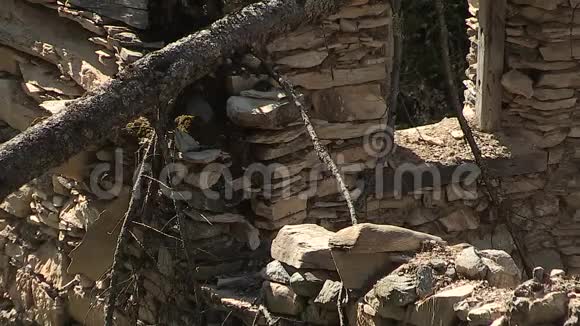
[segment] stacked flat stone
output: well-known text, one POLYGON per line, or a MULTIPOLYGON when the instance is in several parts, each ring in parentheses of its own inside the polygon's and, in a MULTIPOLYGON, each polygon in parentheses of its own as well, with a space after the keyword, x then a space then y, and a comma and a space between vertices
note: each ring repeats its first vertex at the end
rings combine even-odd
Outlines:
MULTIPOLYGON (((357 193, 355 181, 358 173, 366 168, 375 168, 376 160, 372 152, 363 143, 365 136, 384 129, 386 106, 384 98, 388 88, 392 54, 392 13, 389 3, 384 1, 356 1, 318 24, 307 26, 272 41, 266 47, 267 59, 303 93, 312 119, 321 142, 327 146, 346 176, 346 181, 356 200, 357 193)), ((263 191, 252 199, 256 227, 268 230, 276 230, 287 224, 296 224, 306 220, 317 223, 339 218, 337 211, 347 211, 333 178, 319 162, 302 122, 298 110, 267 76, 252 75, 247 78, 240 76, 231 76, 229 84, 232 95, 228 101, 228 115, 231 121, 245 130, 248 135, 243 141, 250 143, 250 150, 254 160, 272 168, 271 179, 257 186, 263 191), (268 82, 272 89, 261 89, 268 82)))
POLYGON ((468 1, 470 17, 466 18, 467 33, 470 43, 469 52, 466 57, 467 62, 469 66, 466 72, 467 79, 463 82, 465 87, 464 94, 464 106, 470 108, 475 108, 477 95, 476 84, 477 57, 478 45, 478 33, 479 25, 478 20, 479 4, 479 0, 472 0, 468 1))
POLYGON ((573 141, 579 136, 580 120, 577 103, 577 91, 580 85, 574 78, 578 65, 574 35, 574 31, 570 32, 570 22, 573 16, 573 9, 567 1, 551 1, 547 2, 531 1, 510 1, 506 26, 506 53, 507 65, 502 81, 504 88, 504 102, 503 127, 518 127, 535 146, 552 151, 567 140, 573 141))

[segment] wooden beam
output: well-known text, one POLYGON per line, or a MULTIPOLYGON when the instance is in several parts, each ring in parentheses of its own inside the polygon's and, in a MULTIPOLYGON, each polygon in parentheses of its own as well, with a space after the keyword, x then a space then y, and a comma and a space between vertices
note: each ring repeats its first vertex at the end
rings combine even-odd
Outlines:
POLYGON ((505 32, 506 0, 480 0, 480 6, 478 16, 479 23, 478 40, 477 67, 476 87, 477 91, 476 110, 476 117, 479 128, 484 131, 494 131, 499 129, 501 116, 502 104, 502 93, 501 78, 503 74, 504 66, 505 32))

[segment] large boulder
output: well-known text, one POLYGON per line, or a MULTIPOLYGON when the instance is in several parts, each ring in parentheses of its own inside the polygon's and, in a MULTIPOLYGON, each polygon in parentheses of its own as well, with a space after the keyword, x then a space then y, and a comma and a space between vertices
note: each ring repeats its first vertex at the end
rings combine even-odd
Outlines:
POLYGON ((289 225, 282 228, 272 243, 271 252, 272 258, 296 268, 324 269, 325 270, 336 270, 330 251, 329 242, 334 233, 314 224, 305 224, 301 225, 289 225))
POLYGON ((434 241, 438 243, 445 243, 441 238, 424 233, 418 232, 403 228, 389 225, 378 225, 367 223, 361 223, 341 230, 332 236, 329 243, 332 249, 344 250, 350 253, 369 253, 396 252, 415 251, 419 250, 425 241, 434 241))

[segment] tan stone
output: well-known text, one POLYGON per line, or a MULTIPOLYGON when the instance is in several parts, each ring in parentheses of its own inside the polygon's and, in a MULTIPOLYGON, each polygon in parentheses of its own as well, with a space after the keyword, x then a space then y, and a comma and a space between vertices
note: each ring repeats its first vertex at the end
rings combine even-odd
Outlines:
POLYGON ((303 196, 298 195, 289 198, 285 198, 273 203, 268 203, 262 200, 257 199, 252 201, 252 207, 255 213, 260 216, 273 220, 278 220, 282 218, 305 210, 306 209, 307 201, 303 196))
POLYGON ((299 315, 303 310, 305 306, 304 299, 300 297, 288 286, 272 282, 266 281, 263 284, 262 290, 265 296, 266 305, 271 312, 289 315, 299 315))
POLYGON ((575 93, 574 89, 555 89, 539 88, 535 88, 533 96, 537 99, 543 101, 557 100, 568 99, 573 97, 575 93))
POLYGON ((34 122, 38 121, 43 117, 49 116, 49 114, 30 101, 27 96, 23 93, 17 80, 11 79, 0 79, 0 119, 13 128, 22 131, 31 126, 34 122))
POLYGON ((554 131, 547 133, 541 133, 529 130, 522 130, 522 133, 529 139, 530 143, 539 148, 549 148, 554 147, 562 143, 566 138, 568 134, 567 130, 558 129, 554 131))
POLYGON ((303 223, 307 217, 307 211, 300 211, 302 212, 295 213, 289 216, 274 221, 267 219, 262 219, 258 218, 254 220, 254 224, 257 228, 267 230, 273 231, 278 230, 287 225, 295 225, 303 223))
POLYGON ((101 212, 99 219, 88 228, 82 242, 69 254, 71 262, 67 270, 68 274, 83 274, 93 280, 99 280, 102 276, 111 266, 117 238, 120 230, 118 223, 124 216, 128 207, 130 195, 130 189, 126 188, 121 193, 119 197, 114 200, 109 202, 98 210, 101 212))
POLYGON ((455 209, 450 213, 439 220, 443 225, 448 232, 456 232, 468 230, 473 230, 479 228, 479 219, 471 208, 467 207, 463 207, 459 209, 455 209))
POLYGON ((381 92, 381 86, 378 84, 363 84, 365 85, 339 87, 313 92, 312 97, 313 106, 311 110, 312 117, 332 122, 341 122, 357 120, 369 120, 382 118, 386 111, 386 104, 381 92))
MULTIPOLYGON (((272 160, 281 157, 309 148, 313 146, 311 141, 309 137, 303 135, 298 138, 287 143, 278 144, 272 145, 256 144, 251 147, 251 151, 255 159, 260 160, 272 160)), ((320 142, 325 145, 331 142, 324 140, 320 142)))
POLYGON ((543 71, 547 71, 564 70, 572 68, 577 67, 576 63, 572 61, 556 61, 552 62, 540 61, 532 61, 517 57, 513 56, 508 56, 508 66, 517 69, 534 69, 543 71))
POLYGON ((572 44, 568 41, 566 42, 562 42, 550 43, 545 46, 541 46, 539 49, 542 56, 546 61, 573 61, 580 57, 580 43, 574 40, 572 44))
MULTIPOLYGON (((97 301, 87 293, 80 293, 73 290, 69 290, 68 293, 67 312, 73 320, 86 326, 100 326, 104 325, 104 308, 103 304, 97 301)), ((128 319, 122 315, 117 310, 114 317, 114 324, 120 326, 127 326, 131 325, 128 319)))
POLYGON ((27 185, 23 185, 20 189, 13 193, 7 196, 4 201, 0 202, 0 209, 12 215, 23 218, 27 217, 28 215, 32 213, 31 209, 30 204, 32 200, 33 189, 27 185))
POLYGON ((261 144, 272 144, 287 143, 298 138, 306 132, 305 128, 301 126, 291 127, 278 131, 260 131, 254 134, 248 136, 245 140, 250 143, 261 144))
POLYGON ((55 245, 50 242, 46 242, 34 253, 28 256, 28 263, 32 265, 35 273, 43 276, 45 281, 49 283, 56 288, 60 288, 73 279, 72 275, 67 274, 66 269, 69 262, 68 256, 58 250, 55 245))
POLYGON ((387 274, 396 268, 399 264, 398 255, 390 253, 353 253, 346 251, 332 250, 332 256, 345 287, 349 289, 364 289, 371 285, 381 277, 387 274))
POLYGON ((309 224, 302 224, 304 225, 286 226, 281 229, 272 243, 271 252, 272 258, 296 268, 307 268, 314 269, 337 270, 332 259, 329 244, 329 239, 335 234, 317 225, 309 224))
POLYGON ((288 51, 298 49, 309 49, 318 47, 324 44, 324 38, 332 36, 332 32, 323 30, 318 28, 314 29, 311 27, 305 27, 303 28, 276 39, 271 42, 267 45, 267 50, 270 52, 275 52, 288 51))
POLYGON ((290 123, 298 121, 299 117, 299 111, 286 101, 280 101, 265 99, 259 99, 237 96, 231 96, 227 102, 227 114, 230 120, 237 125, 248 128, 267 129, 280 129, 290 123))
POLYGON ((287 66, 293 68, 310 68, 315 67, 323 63, 323 62, 328 56, 328 52, 324 51, 307 51, 277 59, 276 62, 278 64, 287 66))
POLYGON ((505 89, 514 94, 521 95, 529 99, 533 94, 533 83, 532 79, 523 73, 517 70, 513 69, 506 73, 502 77, 501 82, 505 89))
POLYGON ((62 68, 62 73, 69 76, 85 89, 93 90, 109 80, 111 76, 117 73, 118 67, 114 65, 107 65, 100 62, 97 52, 101 48, 90 42, 88 38, 95 35, 79 27, 75 22, 59 17, 57 13, 45 9, 41 6, 35 6, 25 2, 10 0, 3 0, 2 4, 6 12, 12 15, 2 15, 2 24, 13 41, 10 46, 29 55, 36 56, 62 68))
POLYGON ((537 39, 530 37, 507 36, 506 38, 506 42, 516 44, 523 47, 533 49, 537 48, 539 44, 539 42, 537 39))
POLYGON ((580 88, 580 78, 577 72, 554 72, 552 73, 548 73, 542 74, 538 80, 536 85, 537 87, 560 88, 580 88))
POLYGON ((287 76, 295 85, 304 87, 304 88, 313 90, 326 89, 340 86, 360 84, 373 81, 382 81, 387 78, 386 69, 384 64, 375 64, 377 65, 366 66, 350 69, 323 69, 317 72, 308 72, 287 76))
POLYGON ((472 295, 475 290, 474 285, 464 285, 459 287, 447 290, 444 290, 415 305, 415 309, 412 311, 410 320, 412 324, 417 325, 453 326, 459 321, 454 311, 453 306, 460 301, 472 295))
POLYGON ((59 166, 51 170, 51 173, 58 174, 74 180, 78 182, 83 182, 88 175, 89 171, 89 166, 91 162, 91 158, 88 151, 84 151, 71 157, 66 162, 59 166))
POLYGON ((392 17, 381 17, 379 18, 366 18, 353 20, 347 19, 340 19, 340 30, 344 32, 357 32, 364 29, 371 29, 388 25, 392 23, 392 17))
POLYGON ((72 81, 67 81, 60 79, 60 72, 55 67, 45 63, 37 62, 36 63, 24 64, 20 63, 19 67, 24 81, 30 83, 39 87, 46 91, 54 92, 60 94, 70 96, 80 96, 85 92, 77 85, 72 81))
POLYGON ((578 98, 571 98, 562 100, 550 101, 540 101, 533 99, 518 98, 515 99, 515 103, 526 106, 529 106, 535 109, 543 111, 551 111, 567 109, 571 108, 575 106, 578 98))
POLYGON ((338 13, 331 15, 326 19, 335 20, 342 18, 349 18, 347 19, 357 18, 363 16, 378 16, 384 14, 388 9, 390 13, 390 5, 386 3, 376 3, 378 4, 359 6, 354 6, 344 7, 340 9, 338 13))
POLYGON ((42 102, 38 105, 52 115, 56 114, 65 109, 66 109, 67 102, 68 103, 72 101, 70 100, 50 100, 42 102))
POLYGON ((370 134, 382 131, 386 129, 386 124, 379 120, 371 121, 363 123, 328 123, 324 121, 314 121, 315 128, 320 139, 330 140, 343 139, 341 140, 363 137, 370 134))
POLYGON ((0 71, 6 72, 14 76, 18 76, 20 72, 19 65, 20 62, 25 62, 27 61, 21 54, 14 50, 4 46, 0 46, 0 71))
POLYGON ((558 5, 564 2, 563 0, 555 0, 551 1, 539 0, 512 0, 513 3, 520 5, 527 5, 547 10, 554 10, 558 8, 558 5))
POLYGON ((427 234, 399 227, 388 225, 378 225, 367 223, 362 223, 341 230, 335 234, 330 239, 329 244, 332 249, 343 250, 353 253, 370 253, 393 252, 414 251, 420 249, 424 241, 434 241, 438 243, 443 243, 441 238, 427 234))

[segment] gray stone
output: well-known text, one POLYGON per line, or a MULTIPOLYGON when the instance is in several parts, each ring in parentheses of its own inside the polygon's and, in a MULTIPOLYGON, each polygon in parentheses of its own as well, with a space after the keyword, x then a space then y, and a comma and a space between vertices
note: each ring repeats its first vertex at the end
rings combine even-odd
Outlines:
POLYGON ((304 309, 305 304, 304 300, 294 293, 290 287, 281 284, 265 281, 262 289, 265 296, 266 305, 271 312, 289 315, 298 316, 304 309))
POLYGON ((416 274, 417 276, 417 287, 416 291, 419 298, 424 298, 434 293, 435 282, 434 273, 432 268, 428 266, 423 265, 418 267, 416 274))
POLYGON ((462 207, 455 210, 438 220, 445 228, 447 232, 454 232, 470 230, 476 230, 479 226, 479 219, 472 209, 468 207, 462 207))
POLYGON ((455 266, 458 273, 468 278, 473 279, 484 279, 488 271, 487 266, 483 262, 482 258, 481 258, 473 247, 470 247, 465 249, 459 253, 455 260, 455 266))
POLYGON ((484 264, 488 267, 487 279, 491 286, 494 286, 500 288, 515 288, 521 281, 521 272, 512 257, 504 251, 489 249, 491 250, 483 250, 479 252, 484 264))
POLYGON ((404 307, 416 301, 418 297, 417 294, 417 283, 415 279, 405 275, 398 275, 393 273, 380 280, 374 287, 373 292, 374 295, 378 300, 380 304, 377 308, 378 314, 383 316, 386 318, 392 318, 382 312, 382 308, 388 308, 391 306, 400 307, 404 307))
POLYGON ((262 271, 262 277, 267 280, 278 283, 288 285, 290 284, 290 274, 284 266, 283 264, 276 260, 274 260, 266 265, 266 266, 262 271))
POLYGON ((303 225, 290 225, 282 228, 272 243, 271 252, 272 258, 296 268, 308 268, 315 269, 336 270, 331 254, 328 243, 330 238, 335 234, 317 225, 309 224, 303 225))
POLYGON ((339 296, 343 286, 341 282, 329 280, 326 280, 321 290, 318 295, 314 300, 314 303, 329 309, 333 309, 337 307, 338 301, 339 296))
POLYGON ((298 294, 302 296, 309 297, 317 297, 325 282, 330 279, 335 280, 337 279, 328 272, 324 271, 314 271, 306 272, 298 271, 293 274, 290 278, 289 283, 292 289, 298 294))
POLYGON ((418 232, 403 228, 389 225, 378 225, 367 223, 362 223, 341 230, 332 236, 329 242, 330 247, 334 249, 347 250, 351 253, 370 253, 393 252, 415 251, 419 250, 424 242, 429 241, 433 241, 439 243, 444 243, 441 238, 424 233, 418 232))
POLYGON ((307 306, 305 310, 301 316, 303 321, 308 324, 311 325, 333 326, 339 324, 339 318, 337 309, 328 310, 312 304, 307 306))

